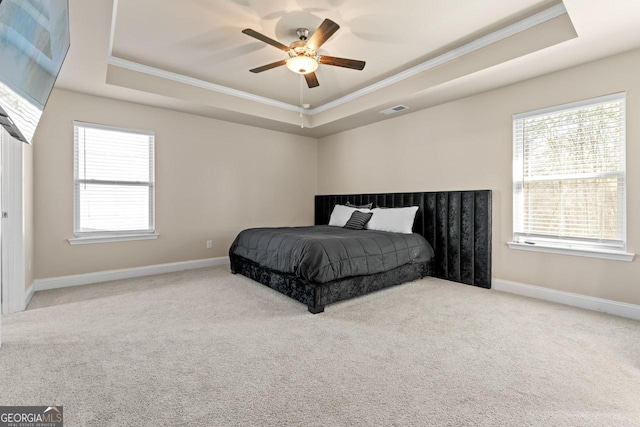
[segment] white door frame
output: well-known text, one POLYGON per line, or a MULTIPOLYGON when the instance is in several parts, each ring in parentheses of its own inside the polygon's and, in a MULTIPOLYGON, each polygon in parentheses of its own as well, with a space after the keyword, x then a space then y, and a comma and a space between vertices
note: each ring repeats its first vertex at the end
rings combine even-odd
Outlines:
POLYGON ((25 309, 25 276, 24 215, 23 168, 23 143, 11 137, 5 129, 1 128, 2 135, 0 137, 2 152, 0 157, 2 178, 0 184, 0 204, 2 221, 0 237, 1 251, 1 266, 2 310, 3 314, 21 311, 25 309))

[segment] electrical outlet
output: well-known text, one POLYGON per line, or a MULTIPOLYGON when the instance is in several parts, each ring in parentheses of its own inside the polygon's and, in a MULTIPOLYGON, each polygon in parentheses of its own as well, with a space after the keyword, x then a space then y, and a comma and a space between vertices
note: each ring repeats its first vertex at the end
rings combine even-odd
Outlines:
POLYGON ((207 240, 206 243, 206 248, 208 249, 212 249, 213 245, 213 244, 212 240, 207 240))

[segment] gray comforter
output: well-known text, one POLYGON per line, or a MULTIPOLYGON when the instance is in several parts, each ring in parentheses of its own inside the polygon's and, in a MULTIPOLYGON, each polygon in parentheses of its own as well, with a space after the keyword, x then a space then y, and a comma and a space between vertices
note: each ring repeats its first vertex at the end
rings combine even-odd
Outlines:
POLYGON ((281 272, 293 274, 316 283, 324 283, 341 278, 379 273, 410 263, 426 262, 433 257, 433 250, 427 241, 420 234, 405 234, 366 230, 352 230, 331 226, 314 226, 310 227, 262 228, 244 230, 237 237, 230 248, 230 252, 255 262, 264 267, 281 272))

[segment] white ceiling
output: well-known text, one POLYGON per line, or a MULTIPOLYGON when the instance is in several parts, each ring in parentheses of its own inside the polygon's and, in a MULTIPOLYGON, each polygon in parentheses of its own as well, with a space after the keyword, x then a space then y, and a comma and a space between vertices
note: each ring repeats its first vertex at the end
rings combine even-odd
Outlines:
POLYGON ((318 137, 387 118, 378 111, 401 103, 410 107, 409 112, 634 48, 640 47, 640 2, 636 0, 567 0, 559 4, 554 0, 399 0, 392 2, 381 0, 183 0, 179 2, 160 2, 149 0, 106 0, 98 2, 70 0, 71 47, 56 87, 188 112, 288 132, 318 137), (363 71, 321 65, 316 74, 321 86, 312 89, 302 86, 303 102, 312 105, 307 111, 300 108, 301 77, 282 66, 256 75, 248 69, 287 58, 284 52, 240 33, 248 27, 287 45, 296 39, 296 28, 307 27, 312 33, 326 17, 342 26, 320 49, 320 54, 364 60, 368 63, 363 71))

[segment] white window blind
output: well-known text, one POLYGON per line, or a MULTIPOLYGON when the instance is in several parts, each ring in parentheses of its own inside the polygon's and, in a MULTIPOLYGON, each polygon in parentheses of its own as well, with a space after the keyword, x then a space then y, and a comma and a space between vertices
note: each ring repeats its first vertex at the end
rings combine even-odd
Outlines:
POLYGON ((145 233, 154 233, 154 134, 150 132, 117 128, 108 126, 78 122, 74 122, 74 231, 76 237, 107 235, 121 235, 145 233))
POLYGON ((543 243, 590 249, 624 249, 626 244, 625 215, 625 92, 513 116, 514 154, 514 241, 524 243, 543 243))

